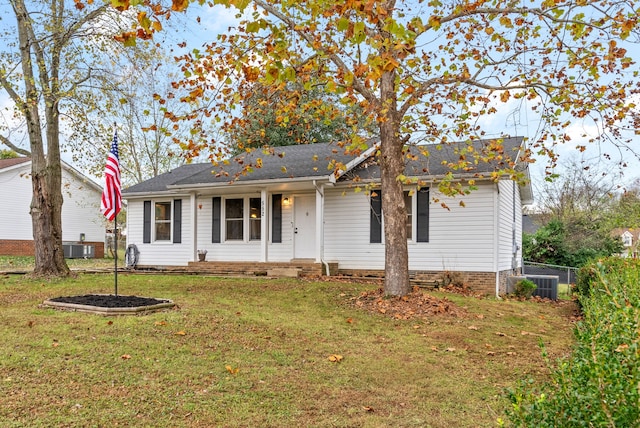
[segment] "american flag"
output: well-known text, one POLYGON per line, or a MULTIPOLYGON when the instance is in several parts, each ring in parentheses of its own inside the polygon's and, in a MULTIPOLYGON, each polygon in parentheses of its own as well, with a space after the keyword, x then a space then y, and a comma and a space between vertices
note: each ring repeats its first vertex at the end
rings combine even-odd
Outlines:
POLYGON ((117 131, 115 131, 113 141, 107 159, 105 167, 105 185, 101 200, 101 211, 106 218, 111 221, 120 211, 122 207, 121 192, 121 187, 119 159, 117 131))

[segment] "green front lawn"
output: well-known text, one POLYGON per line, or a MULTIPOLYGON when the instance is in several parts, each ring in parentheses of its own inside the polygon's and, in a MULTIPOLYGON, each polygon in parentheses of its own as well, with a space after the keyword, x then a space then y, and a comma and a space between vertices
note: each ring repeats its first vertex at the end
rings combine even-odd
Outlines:
POLYGON ((0 395, 0 427, 122 426, 157 427, 387 427, 493 427, 508 404, 503 389, 523 378, 545 379, 549 374, 537 344, 544 342, 551 357, 567 354, 572 342, 571 303, 556 304, 480 299, 451 294, 434 293, 437 297, 449 299, 458 315, 447 313, 427 317, 391 316, 383 310, 369 311, 354 305, 352 299, 374 286, 352 283, 254 279, 225 279, 199 276, 119 275, 119 293, 173 299, 177 309, 140 316, 108 317, 38 308, 46 298, 67 295, 113 292, 112 275, 80 275, 74 279, 50 282, 9 275, 0 279, 0 395))

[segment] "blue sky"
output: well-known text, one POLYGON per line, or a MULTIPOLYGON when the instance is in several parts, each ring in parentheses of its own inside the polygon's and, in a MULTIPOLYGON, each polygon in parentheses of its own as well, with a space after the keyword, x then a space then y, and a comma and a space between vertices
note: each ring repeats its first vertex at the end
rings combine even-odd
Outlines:
MULTIPOLYGON (((167 45, 174 45, 182 41, 187 41, 189 49, 200 47, 203 43, 214 40, 218 34, 229 32, 238 22, 235 10, 217 6, 211 7, 205 6, 199 7, 194 3, 186 13, 177 13, 171 18, 176 22, 164 32, 156 36, 156 40, 167 45), (196 23, 196 16, 200 16, 200 24, 196 23)), ((621 151, 609 144, 598 145, 586 143, 586 139, 581 134, 597 135, 598 130, 594 123, 574 121, 570 129, 571 141, 559 147, 560 160, 573 156, 583 158, 590 163, 608 162, 614 165, 625 159, 630 166, 623 170, 622 184, 630 183, 634 178, 640 178, 640 163, 635 155, 626 151, 621 151), (575 147, 586 144, 588 148, 584 153, 579 153, 575 147), (605 161, 604 156, 605 152, 612 156, 612 161, 605 161)), ((504 132, 514 135, 520 135, 534 139, 538 128, 538 121, 536 115, 528 109, 525 101, 513 100, 506 104, 496 104, 499 113, 481 118, 479 122, 485 130, 496 130, 495 135, 504 132)), ((2 90, 0 93, 0 127, 3 121, 12 122, 11 116, 4 107, 11 107, 11 102, 2 90)), ((532 180, 542 180, 546 159, 540 158, 531 168, 532 180)), ((640 147, 640 136, 634 136, 634 143, 640 147)), ((15 133, 25 146, 26 138, 15 133)), ((7 21, 0 21, 1 31, 7 21)), ((66 161, 70 162, 70 156, 63 155, 66 161)), ((0 6, 0 13, 8 6, 0 6)), ((640 53, 632 57, 640 58, 640 53)), ((495 136, 489 133, 489 137, 495 136)))

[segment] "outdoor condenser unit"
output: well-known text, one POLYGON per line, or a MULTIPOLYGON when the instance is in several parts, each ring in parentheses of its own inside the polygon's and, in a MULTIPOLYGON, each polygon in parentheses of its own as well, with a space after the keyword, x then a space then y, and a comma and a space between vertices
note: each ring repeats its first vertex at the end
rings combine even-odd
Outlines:
POLYGON ((552 300, 558 300, 558 291, 559 277, 555 275, 525 275, 527 279, 535 283, 537 287, 533 294, 534 296, 538 296, 544 298, 548 298, 552 300))

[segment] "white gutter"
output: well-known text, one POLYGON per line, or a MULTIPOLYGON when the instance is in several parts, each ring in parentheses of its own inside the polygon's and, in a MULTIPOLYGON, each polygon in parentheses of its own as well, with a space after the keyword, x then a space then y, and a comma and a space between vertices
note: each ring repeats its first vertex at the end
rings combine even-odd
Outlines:
POLYGON ((324 176, 316 177, 312 176, 292 178, 264 179, 260 180, 242 181, 234 181, 232 180, 223 182, 209 183, 201 183, 187 186, 171 185, 167 185, 166 188, 174 191, 182 190, 187 191, 193 189, 200 189, 205 188, 209 189, 219 187, 223 187, 232 185, 239 186, 260 186, 287 183, 295 183, 321 180, 326 181, 324 180, 330 181, 330 176, 324 176))

